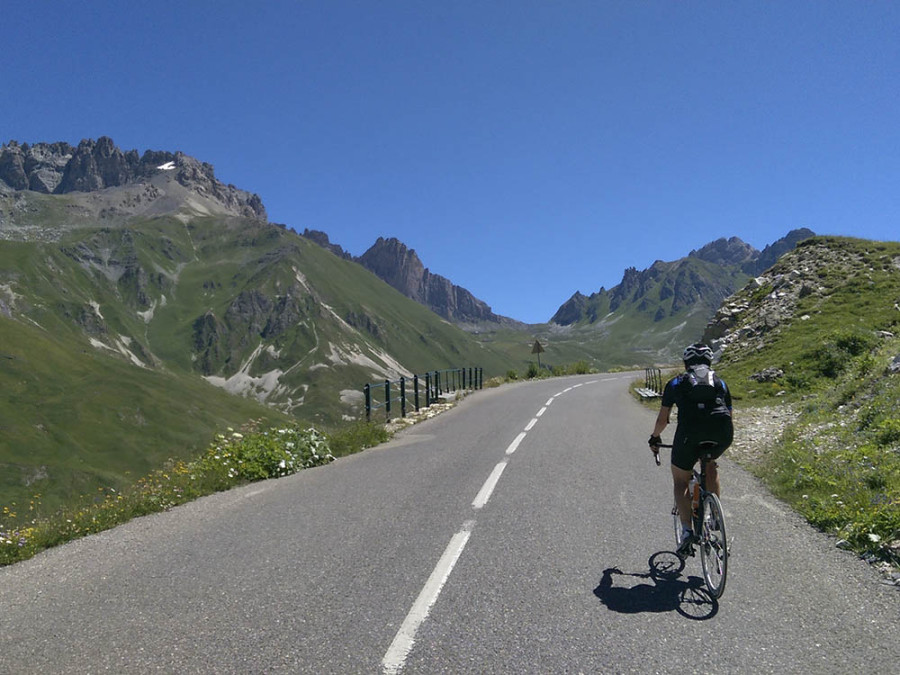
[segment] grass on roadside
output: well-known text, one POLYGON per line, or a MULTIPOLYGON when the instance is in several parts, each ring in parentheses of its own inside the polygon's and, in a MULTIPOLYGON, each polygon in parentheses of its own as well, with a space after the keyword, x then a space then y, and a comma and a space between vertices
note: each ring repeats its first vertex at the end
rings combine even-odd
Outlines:
POLYGON ((204 496, 255 481, 286 476, 303 469, 330 463, 335 457, 354 453, 387 440, 389 435, 382 425, 357 422, 326 436, 312 427, 288 426, 259 430, 253 422, 241 430, 217 434, 204 453, 193 460, 169 460, 164 467, 143 477, 127 490, 100 488, 96 494, 84 496, 74 505, 46 515, 41 514, 40 494, 20 508, 10 504, 0 512, 0 565, 7 565, 30 558, 41 551, 87 535, 110 529, 137 517, 166 510, 204 496))
MULTIPOLYGON (((845 344, 836 339, 824 341, 818 349, 804 354, 803 365, 815 364, 805 370, 814 384, 805 395, 794 397, 794 405, 799 406, 800 416, 774 445, 759 465, 747 467, 765 481, 774 494, 792 507, 816 527, 838 538, 841 546, 872 562, 883 561, 900 569, 900 416, 900 376, 890 373, 887 366, 896 354, 897 341, 866 341, 865 346, 845 344), (834 357, 834 350, 840 350, 839 358, 834 357)), ((746 391, 747 402, 765 404, 772 401, 766 392, 746 391)), ((722 377, 730 378, 727 367, 722 377)))

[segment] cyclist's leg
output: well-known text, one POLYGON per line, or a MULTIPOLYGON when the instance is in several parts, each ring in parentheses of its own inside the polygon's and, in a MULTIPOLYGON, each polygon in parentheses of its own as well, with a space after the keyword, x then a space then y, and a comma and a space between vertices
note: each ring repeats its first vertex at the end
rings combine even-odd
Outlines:
POLYGON ((718 465, 716 460, 723 454, 731 442, 731 438, 726 438, 712 454, 712 461, 708 462, 706 468, 706 486, 707 490, 712 492, 721 498, 721 489, 718 471, 718 465))
POLYGON ((673 477, 674 488, 673 488, 675 503, 676 504, 683 529, 691 529, 691 499, 688 493, 688 488, 692 473, 691 471, 687 471, 672 464, 671 469, 673 477))
POLYGON ((688 492, 689 483, 691 479, 693 467, 696 461, 696 456, 687 448, 685 436, 681 430, 677 429, 673 442, 671 461, 671 469, 673 477, 673 489, 675 502, 677 506, 683 529, 692 529, 691 518, 691 498, 688 492))
POLYGON ((712 492, 721 497, 720 490, 720 485, 717 462, 714 460, 707 463, 706 472, 706 484, 707 490, 712 492))

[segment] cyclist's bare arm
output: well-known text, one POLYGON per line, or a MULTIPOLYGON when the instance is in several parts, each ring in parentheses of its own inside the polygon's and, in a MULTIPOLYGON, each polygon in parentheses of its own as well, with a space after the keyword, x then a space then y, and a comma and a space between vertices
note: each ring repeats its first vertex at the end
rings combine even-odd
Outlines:
POLYGON ((671 407, 667 406, 661 406, 657 417, 652 435, 656 436, 660 436, 663 430, 668 426, 671 413, 671 407))

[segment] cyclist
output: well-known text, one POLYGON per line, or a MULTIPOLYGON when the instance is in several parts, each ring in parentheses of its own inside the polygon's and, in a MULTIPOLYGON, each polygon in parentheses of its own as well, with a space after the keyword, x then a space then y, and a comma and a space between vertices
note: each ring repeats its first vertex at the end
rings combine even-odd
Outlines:
MULTIPOLYGON (((669 423, 672 406, 678 406, 678 420, 672 446, 671 469, 673 477, 675 502, 682 522, 682 533, 678 553, 686 553, 696 540, 691 525, 691 501, 688 490, 693 468, 701 454, 699 443, 713 440, 719 444, 712 453, 714 459, 720 456, 733 441, 732 399, 727 386, 711 369, 713 351, 702 342, 687 346, 683 353, 685 372, 669 380, 664 389, 660 408, 651 437, 648 442, 654 454, 658 454, 661 441, 660 435, 669 423)), ((707 464, 707 487, 716 494, 721 494, 716 461, 707 464)))

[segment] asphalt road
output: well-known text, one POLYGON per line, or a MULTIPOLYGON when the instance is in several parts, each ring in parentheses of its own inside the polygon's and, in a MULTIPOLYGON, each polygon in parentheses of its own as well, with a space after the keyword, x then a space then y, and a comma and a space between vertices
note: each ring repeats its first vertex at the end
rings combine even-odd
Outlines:
POLYGON ((595 375, 521 384, 474 393, 449 412, 405 430, 388 444, 322 467, 220 494, 48 551, 32 560, 0 570, 0 673, 843 673, 896 672, 900 663, 900 591, 884 585, 869 567, 808 526, 735 465, 723 461, 723 503, 732 544, 728 586, 718 603, 703 594, 699 559, 690 559, 675 579, 651 574, 651 562, 672 562, 669 470, 655 467, 646 445, 654 414, 627 396, 628 375, 595 375))

